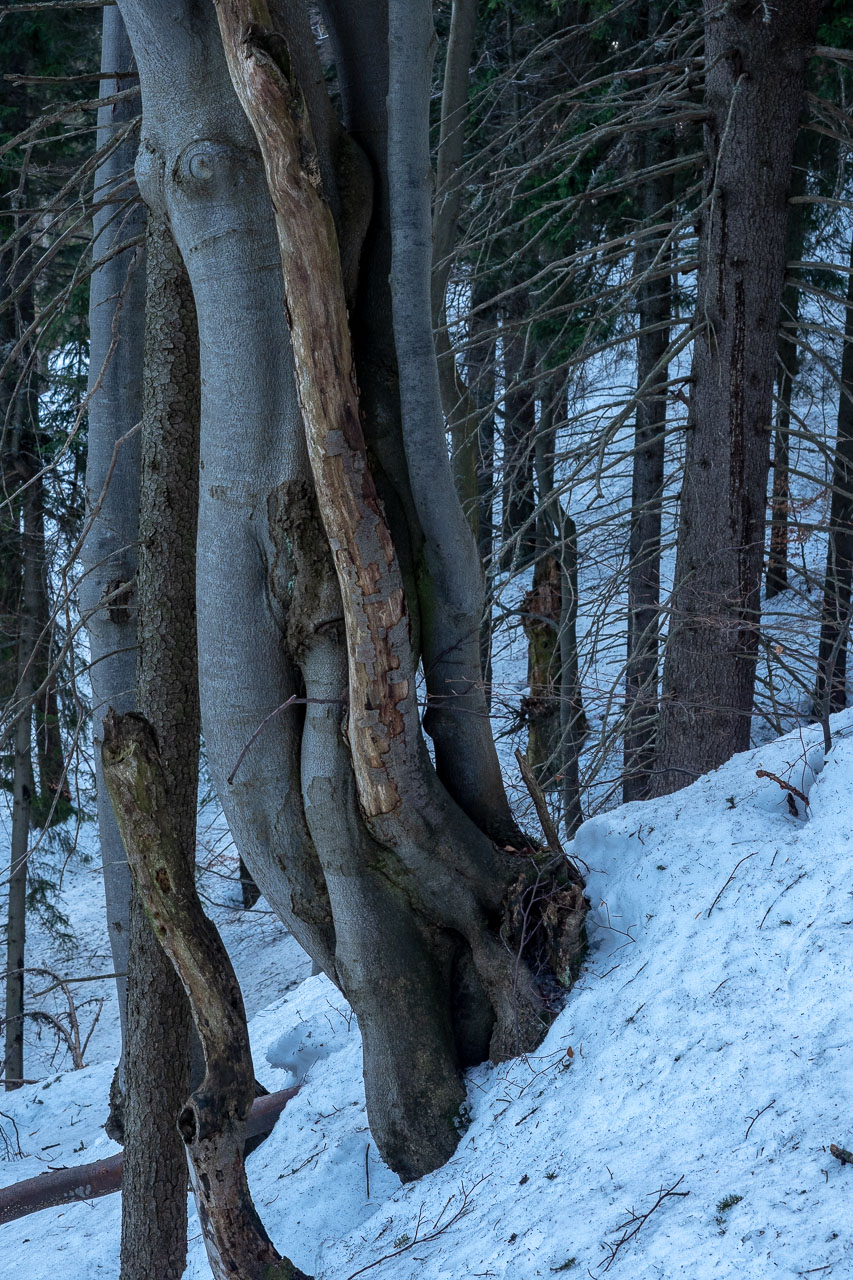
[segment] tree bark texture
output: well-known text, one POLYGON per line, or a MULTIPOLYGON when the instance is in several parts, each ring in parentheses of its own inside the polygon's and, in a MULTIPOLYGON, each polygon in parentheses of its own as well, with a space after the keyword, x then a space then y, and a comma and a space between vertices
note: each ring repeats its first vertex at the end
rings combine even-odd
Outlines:
MULTIPOLYGON (((89 636, 93 706, 93 733, 97 748, 107 707, 126 712, 136 706, 136 573, 138 526, 140 441, 137 429, 141 420, 145 282, 142 245, 111 255, 118 247, 144 235, 145 207, 126 190, 138 145, 138 133, 123 134, 140 112, 137 98, 100 109, 98 117, 98 146, 115 145, 95 174, 95 198, 104 204, 94 215, 94 270, 90 285, 90 348, 86 488, 88 529, 81 555, 84 571, 80 584, 80 601, 89 636)), ((99 832, 107 909, 107 925, 118 989, 123 1044, 126 1030, 126 979, 129 941, 130 877, 123 848, 100 772, 100 750, 95 750, 99 832)), ((118 9, 104 9, 101 65, 105 74, 129 70, 134 57, 118 9)), ((126 81, 102 78, 100 90, 104 97, 126 87, 126 81)))
POLYGON ((170 959, 187 994, 203 1049, 206 1071, 201 1086, 184 1102, 177 1125, 186 1147, 209 1262, 215 1280, 306 1280, 306 1276, 276 1252, 257 1214, 247 1184, 243 1153, 247 1119, 254 1099, 254 1075, 242 995, 222 940, 200 906, 193 873, 171 823, 169 787, 151 725, 136 713, 123 717, 108 715, 104 727, 103 765, 105 777, 131 867, 153 930, 170 959))
MULTIPOLYGON (((442 539, 471 538, 450 479, 439 406, 415 452, 420 478, 411 484, 387 284, 391 213, 384 161, 387 12, 378 1, 359 10, 327 3, 346 111, 376 161, 375 210, 356 281, 347 281, 357 220, 345 216, 347 179, 335 168, 340 219, 326 193, 322 158, 284 33, 262 5, 219 4, 222 38, 207 22, 122 0, 140 62, 145 124, 138 176, 148 203, 165 209, 190 274, 199 318, 203 389, 198 577, 202 712, 211 764, 239 850, 268 901, 349 998, 362 1030, 369 1117, 380 1152, 405 1177, 416 1177, 448 1158, 459 1137, 452 1121, 464 1094, 459 1067, 536 1043, 549 1016, 533 976, 538 965, 568 973, 556 926, 527 930, 524 894, 540 873, 535 858, 495 848, 493 831, 507 829, 503 793, 487 716, 449 714, 442 724, 455 726, 459 803, 431 765, 418 720, 415 680, 421 651, 428 679, 464 676, 471 707, 478 707, 480 606, 452 612, 472 571, 470 558, 454 578, 441 580, 442 539), (453 500, 453 523, 426 511, 426 458, 437 451, 436 429, 444 463, 434 476, 438 507, 453 500), (235 772, 236 757, 267 715, 303 690, 305 699, 272 718, 235 772), (223 43, 234 83, 253 126, 262 157, 228 82, 223 43), (365 392, 355 385, 359 353, 365 355, 365 392), (473 635, 474 674, 469 678, 468 632, 473 635), (454 660, 454 635, 463 638, 463 660, 454 660), (296 357, 295 382, 288 352, 288 327, 296 357)), ((419 179, 418 279, 429 343, 430 195, 419 179)), ((583 918, 583 897, 573 883, 552 921, 583 918)), ((337 140, 350 171, 359 168, 350 144, 337 140)))
POLYGON ((477 16, 477 0, 454 0, 446 52, 441 105, 441 121, 436 168, 436 190, 432 219, 432 269, 431 292, 432 321, 435 332, 442 405, 452 443, 452 468, 456 489, 475 538, 479 542, 478 475, 477 471, 478 449, 476 401, 460 376, 447 325, 446 294, 456 237, 462 194, 459 173, 463 159, 468 100, 468 86, 477 16))
POLYGON ((190 276, 198 319, 202 386, 198 544, 196 578, 202 726, 212 774, 232 835, 257 885, 300 942, 333 975, 334 935, 328 896, 306 821, 299 780, 300 712, 292 709, 272 718, 245 757, 231 786, 227 782, 243 749, 269 714, 303 692, 298 668, 282 643, 287 622, 271 584, 280 558, 273 542, 281 496, 304 489, 307 463, 291 369, 287 328, 282 306, 278 246, 264 175, 251 130, 231 88, 214 11, 125 0, 122 9, 137 57, 143 98, 143 132, 136 175, 144 198, 153 210, 165 215, 190 276))
MULTIPOLYGON (((157 737, 168 811, 160 818, 170 824, 177 855, 183 858, 190 878, 194 869, 200 728, 195 615, 195 547, 198 503, 199 370, 197 329, 192 294, 183 263, 163 217, 149 218, 146 251, 146 312, 138 574, 138 704, 157 737)), ((131 904, 125 1081, 125 1161, 122 1206, 121 1280, 179 1280, 185 1270, 187 1233, 186 1158, 176 1121, 189 1089, 189 1007, 178 975, 152 929, 136 889, 131 904)))
POLYGON ((778 319, 784 281, 787 202, 795 140, 803 98, 806 61, 822 7, 818 0, 782 0, 773 7, 750 2, 720 8, 713 0, 706 0, 705 170, 706 190, 701 219, 698 294, 690 408, 674 588, 664 674, 657 791, 673 791, 748 746, 760 617, 760 595, 778 319))
POLYGON ((818 660, 818 674, 814 704, 815 713, 823 722, 831 714, 843 710, 847 704, 847 658, 849 643, 851 599, 851 584, 853 580, 853 268, 848 283, 835 454, 833 466, 828 545, 818 660))

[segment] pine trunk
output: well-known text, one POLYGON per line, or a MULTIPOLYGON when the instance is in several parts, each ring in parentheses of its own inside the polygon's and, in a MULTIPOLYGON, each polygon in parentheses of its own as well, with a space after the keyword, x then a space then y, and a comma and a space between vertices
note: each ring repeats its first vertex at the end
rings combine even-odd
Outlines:
POLYGON ((664 674, 657 787, 660 792, 673 791, 749 746, 758 634, 777 331, 786 264, 787 201, 809 49, 813 43, 821 6, 818 0, 781 0, 772 9, 757 3, 722 8, 706 0, 706 196, 700 232, 700 271, 690 407, 674 588, 664 674))

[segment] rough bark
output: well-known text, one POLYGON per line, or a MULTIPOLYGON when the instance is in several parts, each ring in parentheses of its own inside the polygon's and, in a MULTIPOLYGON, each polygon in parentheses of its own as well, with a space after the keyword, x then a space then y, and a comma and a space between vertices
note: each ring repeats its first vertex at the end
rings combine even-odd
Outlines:
MULTIPOLYGON (((125 183, 133 168, 139 138, 133 133, 102 163, 95 176, 95 198, 104 205, 94 214, 94 270, 90 285, 90 359, 86 488, 88 517, 101 504, 83 545, 80 599, 89 637, 93 707, 93 735, 97 745, 107 706, 124 713, 136 705, 136 615, 135 582, 137 552, 139 485, 139 433, 131 434, 141 421, 145 283, 142 250, 138 247, 110 256, 117 247, 144 234, 145 210, 138 200, 128 207, 126 190, 111 199, 112 190, 125 183)), ((124 853, 100 772, 100 751, 95 751, 99 835, 107 910, 107 925, 118 989, 123 1044, 126 1026, 126 981, 129 933, 130 879, 124 853)), ((105 73, 121 72, 133 66, 133 54, 117 8, 104 9, 101 65, 105 73)), ((98 146, 107 145, 140 113, 137 99, 102 108, 98 116, 98 146)), ((101 95, 109 95, 126 86, 118 78, 101 79, 101 95)))
MULTIPOLYGON (((635 255, 635 271, 639 279, 637 294, 637 385, 643 389, 636 413, 629 545, 627 642, 623 801, 646 799, 651 791, 657 737, 660 630, 660 561, 666 415, 667 349, 669 344, 671 311, 671 276, 657 272, 657 279, 646 279, 670 254, 663 234, 654 234, 653 223, 664 220, 675 193, 672 174, 646 180, 641 191, 643 236, 635 255)), ((664 163, 673 155, 672 138, 662 134, 640 135, 638 163, 641 169, 664 163)), ((658 24, 657 5, 648 6, 646 35, 654 33, 658 24)))
MULTIPOLYGON (((138 575, 138 706, 156 733, 166 789, 167 821, 190 878, 194 869, 200 733, 195 615, 195 541, 198 503, 199 367, 195 309, 187 275, 171 234, 162 218, 149 218, 146 249, 146 311, 138 575)), ((154 934, 135 890, 131 906, 126 1045, 125 1162, 122 1204, 121 1280, 180 1280, 186 1265, 186 1159, 176 1120, 189 1088, 189 1008, 177 974, 154 934)))
POLYGON ((504 313, 502 331, 503 363, 505 392, 504 405, 502 477, 502 520, 501 539, 503 567, 518 571, 528 564, 535 553, 535 491, 534 480, 535 418, 535 351, 530 341, 526 318, 528 311, 526 295, 523 290, 516 293, 504 313))
POLYGON ((576 522, 560 506, 559 511, 560 530, 561 606, 560 630, 561 690, 560 707, 561 711, 563 803, 564 823, 567 836, 571 839, 583 820, 580 793, 579 760, 588 729, 588 722, 583 706, 577 641, 578 589, 578 542, 576 522))
POLYGON ((806 61, 822 7, 818 0, 782 0, 773 7, 751 2, 721 8, 706 0, 705 168, 706 192, 700 229, 700 271, 690 407, 674 589, 664 674, 657 791, 673 791, 748 746, 760 617, 760 581, 763 552, 777 325, 784 281, 787 202, 794 146, 803 98, 806 61))
POLYGON ((206 1073, 200 1086, 183 1105, 177 1125, 186 1147, 208 1258, 215 1280, 307 1280, 303 1273, 276 1252, 253 1205, 246 1178, 243 1152, 247 1120, 254 1098, 254 1075, 242 995, 222 940, 200 906, 192 871, 172 827, 168 785, 152 727, 138 714, 106 717, 104 728, 103 762, 105 777, 129 860, 152 927, 175 968, 187 994, 204 1053, 206 1073))
POLYGON ((814 714, 825 723, 829 714, 843 710, 847 704, 847 666, 853 574, 853 250, 851 250, 851 273, 848 279, 835 454, 833 466, 828 544, 818 659, 818 674, 814 702, 814 714))

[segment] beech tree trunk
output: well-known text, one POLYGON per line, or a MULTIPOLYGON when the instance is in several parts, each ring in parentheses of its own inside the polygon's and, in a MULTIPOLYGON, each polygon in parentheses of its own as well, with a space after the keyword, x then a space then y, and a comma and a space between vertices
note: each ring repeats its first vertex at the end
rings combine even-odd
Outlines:
POLYGON ((514 825, 504 793, 482 689, 479 649, 483 586, 474 540, 455 492, 446 448, 430 312, 431 227, 428 170, 428 116, 433 35, 430 5, 325 4, 351 139, 332 121, 305 9, 295 1, 275 10, 224 0, 217 7, 220 35, 204 9, 188 18, 178 6, 121 0, 138 58, 145 109, 138 180, 148 203, 166 214, 190 275, 199 321, 202 386, 201 479, 197 579, 202 716, 211 765, 240 853, 268 901, 349 999, 360 1021, 370 1126, 384 1159, 409 1179, 448 1159, 459 1138, 453 1121, 464 1094, 459 1068, 489 1054, 498 1059, 538 1042, 550 1015, 533 973, 552 971, 572 981, 586 904, 575 876, 525 844, 514 825), (436 764, 431 764, 419 724, 416 688, 419 659, 425 676, 436 764), (540 916, 526 910, 533 883, 553 885, 555 908, 540 916), (302 691, 306 698, 270 720, 235 772, 237 756, 268 714, 302 691), (366 184, 362 144, 376 179, 366 184))
MULTIPOLYGON (((84 573, 80 583, 80 602, 89 635, 99 835, 107 910, 107 924, 118 991, 123 1045, 126 1031, 126 995, 130 910, 130 878, 124 851, 101 774, 99 743, 103 718, 109 706, 122 713, 136 706, 136 582, 139 494, 139 473, 145 286, 142 240, 146 210, 128 187, 139 140, 136 131, 119 140, 139 114, 139 100, 132 99, 99 110, 97 145, 115 144, 95 174, 95 198, 105 204, 94 214, 94 270, 90 284, 90 347, 86 489, 87 521, 92 520, 81 553, 84 573), (132 241, 141 242, 110 257, 116 248, 132 241)), ((104 9, 101 64, 104 72, 115 73, 131 69, 133 56, 118 9, 104 9)), ((128 87, 129 80, 101 79, 100 92, 105 96, 128 87)))
POLYGON ((657 791, 673 791, 749 745, 758 633, 777 327, 785 273, 785 245, 792 158, 803 97, 805 69, 821 9, 820 0, 781 0, 773 6, 750 2, 721 7, 712 0, 705 0, 706 56, 705 195, 700 231, 700 268, 690 407, 675 577, 664 675, 657 791))
MULTIPOLYGON (((163 822, 170 824, 176 857, 182 857, 190 880, 194 870, 200 733, 195 615, 195 544, 198 502, 199 364, 194 304, 188 279, 171 234, 161 217, 149 219, 146 254, 146 308, 138 577, 138 705, 156 733, 165 786, 163 822)), ((121 1280, 179 1280, 185 1270, 187 1238, 186 1159, 176 1120, 189 1090, 190 1012, 180 979, 155 935, 136 889, 131 904, 126 1047, 125 1159, 122 1202, 121 1280)))

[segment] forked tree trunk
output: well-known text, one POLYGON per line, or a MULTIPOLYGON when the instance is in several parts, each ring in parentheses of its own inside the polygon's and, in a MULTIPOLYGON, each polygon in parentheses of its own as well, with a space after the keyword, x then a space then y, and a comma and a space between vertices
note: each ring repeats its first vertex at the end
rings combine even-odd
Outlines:
MULTIPOLYGON (((391 94, 401 107, 416 92, 415 121, 396 118, 397 189, 391 209, 383 149, 389 30, 385 5, 326 4, 348 113, 376 153, 377 205, 354 295, 346 284, 353 242, 338 172, 339 223, 324 196, 323 113, 316 103, 309 118, 297 81, 312 74, 307 43, 288 50, 264 8, 223 1, 218 11, 231 73, 260 142, 276 223, 248 125, 229 89, 220 38, 202 10, 190 24, 171 8, 122 1, 139 59, 146 114, 139 177, 147 200, 166 209, 192 280, 199 319, 203 384, 198 586, 203 718, 211 764, 237 844, 265 896, 353 1003, 363 1037, 368 1110, 377 1146, 403 1177, 416 1177, 447 1158, 459 1138, 452 1119, 464 1094, 459 1066, 536 1043, 548 1018, 527 958, 569 978, 585 907, 579 886, 562 866, 551 871, 558 908, 547 921, 529 918, 525 895, 540 873, 534 851, 520 858, 493 845, 494 833, 513 831, 482 696, 478 639, 483 585, 472 538, 452 486, 430 336, 430 209, 426 162, 431 16, 428 4, 398 11, 391 94), (420 637, 434 721, 437 773, 421 737, 415 688, 420 637), (394 277, 410 291, 391 327, 387 279, 392 211, 395 243, 394 277), (237 756, 266 716, 304 687, 306 701, 272 718, 228 785, 237 756), (346 298, 350 295, 366 374, 363 400, 356 391, 346 298), (277 259, 281 262, 302 422, 290 379, 277 259), (407 333, 402 418, 396 393, 394 331, 407 333), (375 458, 382 478, 382 502, 369 464, 375 458), (190 98, 172 110, 174 83, 190 98), (234 450, 233 422, 240 422, 240 449, 234 450)), ((291 37, 303 8, 288 4, 291 37)))
POLYGON ((674 589, 665 664, 657 790, 671 792, 749 745, 758 635, 777 327, 784 280, 787 203, 793 152, 803 98, 806 62, 821 10, 820 0, 780 0, 773 6, 753 2, 721 7, 713 0, 705 0, 706 49, 706 193, 700 233, 700 267, 690 409, 674 589))
MULTIPOLYGON (((113 250, 144 235, 145 211, 131 184, 139 134, 121 135, 139 115, 139 101, 133 99, 101 109, 98 116, 98 145, 114 145, 95 175, 95 198, 105 203, 94 215, 93 273, 90 286, 90 348, 86 488, 88 531, 81 554, 84 571, 80 584, 81 607, 89 635, 94 739, 99 744, 103 718, 109 705, 122 713, 136 706, 136 570, 139 493, 139 424, 141 420, 145 282, 142 243, 112 256, 113 250)), ((124 852, 101 775, 100 750, 94 750, 99 832, 107 909, 107 926, 118 990, 122 1037, 124 1044, 130 901, 130 877, 124 852)), ((133 54, 117 8, 103 10, 102 71, 113 73, 131 69, 133 54)), ((113 78, 101 80, 102 96, 127 88, 131 81, 113 78)))
POLYGON ((847 704, 847 660, 851 614, 851 583, 853 579, 853 251, 851 251, 851 271, 848 280, 835 455, 833 465, 829 533, 818 661, 818 675, 814 703, 815 716, 825 722, 829 714, 843 710, 847 704))
MULTIPOLYGON (((175 857, 182 859, 190 881, 194 870, 198 780, 199 724, 195 613, 195 542, 198 502, 199 364, 194 304, 186 272, 171 235, 161 216, 149 219, 146 253, 146 311, 138 575, 138 705, 156 733, 165 787, 165 812, 157 817, 171 828, 175 857)), ((179 1280, 185 1270, 187 1241, 186 1158, 176 1119, 189 1091, 189 1009, 180 980, 156 936, 136 889, 131 903, 125 1080, 125 1159, 122 1201, 121 1280, 179 1280)))

